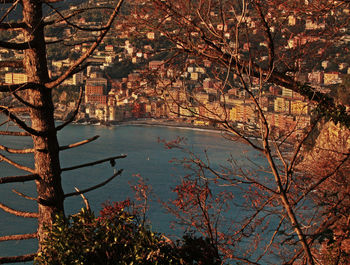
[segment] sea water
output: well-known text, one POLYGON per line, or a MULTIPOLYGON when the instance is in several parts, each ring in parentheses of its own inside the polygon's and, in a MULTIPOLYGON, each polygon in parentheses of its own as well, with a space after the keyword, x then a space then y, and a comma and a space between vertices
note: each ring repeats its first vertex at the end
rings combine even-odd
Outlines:
MULTIPOLYGON (((172 190, 188 172, 180 165, 168 162, 174 158, 181 159, 187 154, 178 149, 167 149, 159 140, 171 141, 179 137, 186 139, 187 148, 205 159, 204 150, 206 150, 212 166, 228 165, 227 159, 231 156, 244 163, 246 157, 256 161, 260 159, 258 154, 244 143, 228 141, 219 131, 193 130, 180 128, 153 126, 123 125, 110 127, 86 125, 70 125, 58 133, 60 145, 66 145, 84 140, 96 135, 100 136, 96 141, 73 149, 62 151, 60 154, 61 168, 69 167, 122 154, 128 155, 125 159, 116 160, 115 168, 108 163, 62 173, 62 183, 65 193, 75 192, 74 186, 82 190, 102 182, 113 175, 115 169, 123 169, 123 173, 103 187, 85 194, 94 212, 98 213, 103 203, 107 201, 120 201, 128 198, 133 199, 134 193, 130 186, 136 183, 138 174, 151 186, 158 199, 166 201, 174 197, 172 190)), ((35 203, 20 197, 12 192, 12 188, 29 196, 35 197, 35 186, 33 182, 0 185, 0 202, 18 210, 36 211, 35 203)), ((33 233, 36 229, 35 219, 27 219, 13 216, 0 210, 0 236, 11 234, 33 233)), ((150 209, 147 215, 154 231, 171 234, 172 230, 168 227, 174 218, 166 212, 158 202, 150 202, 150 209)), ((25 240, 27 241, 0 242, 0 256, 7 256, 30 253, 36 250, 36 240, 25 240)), ((21 146, 30 147, 30 137, 16 137, 0 136, 1 144, 11 147, 21 146)), ((65 209, 67 214, 73 214, 79 211, 84 205, 82 199, 78 196, 65 199, 65 209)), ((26 174, 3 162, 0 162, 1 176, 26 174)), ((6 155, 26 165, 32 167, 33 161, 30 155, 6 155)))

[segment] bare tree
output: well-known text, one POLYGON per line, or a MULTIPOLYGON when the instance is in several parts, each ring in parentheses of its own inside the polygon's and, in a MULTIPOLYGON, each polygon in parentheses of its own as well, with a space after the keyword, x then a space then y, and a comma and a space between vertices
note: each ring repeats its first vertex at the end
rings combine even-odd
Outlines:
MULTIPOLYGON (((229 134, 225 136, 232 140, 241 139, 260 153, 266 158, 267 168, 258 166, 255 173, 233 166, 234 170, 217 171, 206 162, 191 155, 189 161, 197 166, 199 176, 204 178, 203 171, 208 171, 213 181, 225 181, 227 185, 248 185, 251 189, 249 198, 253 212, 233 234, 245 237, 248 226, 253 228, 252 237, 264 226, 271 215, 277 215, 279 220, 264 253, 265 255, 274 242, 290 241, 295 253, 288 261, 288 265, 300 260, 308 264, 319 263, 317 240, 335 223, 348 220, 349 215, 339 216, 328 211, 320 205, 304 212, 305 204, 313 197, 312 193, 324 194, 322 186, 331 179, 335 180, 346 171, 349 160, 349 147, 338 151, 336 146, 328 151, 338 155, 324 175, 319 168, 314 168, 311 178, 297 165, 302 160, 312 135, 323 126, 321 121, 330 120, 347 131, 350 125, 350 116, 346 106, 335 100, 329 93, 330 86, 323 86, 318 82, 308 83, 306 74, 321 69, 320 61, 333 62, 336 57, 333 51, 345 48, 344 38, 349 29, 349 15, 342 10, 349 10, 349 1, 159 1, 142 1, 144 9, 135 10, 135 16, 145 23, 140 23, 142 30, 155 32, 171 41, 173 45, 163 63, 162 68, 166 68, 160 75, 156 91, 164 100, 171 112, 182 117, 202 120, 216 125, 229 134), (284 88, 296 97, 303 97, 304 108, 313 108, 312 119, 307 123, 302 122, 303 115, 296 115, 284 132, 275 130, 270 116, 267 91, 276 88, 284 88), (233 118, 229 108, 239 97, 244 99, 244 104, 250 120, 245 120, 256 129, 249 132, 233 118), (206 78, 212 80, 211 91, 202 92, 206 78), (256 136, 258 140, 251 139, 256 136), (299 247, 295 247, 296 241, 299 247)), ((254 260, 243 260, 248 263, 259 264, 260 256, 254 260)), ((333 206, 340 205, 344 198, 339 196, 333 206)), ((152 73, 155 79, 159 73, 160 68, 152 73)), ((242 257, 233 255, 230 257, 242 261, 242 257)))
MULTIPOLYGON (((74 117, 77 113, 82 99, 82 91, 76 107, 73 117, 57 126, 54 119, 54 107, 52 99, 52 91, 64 81, 83 68, 86 60, 98 46, 111 28, 120 10, 123 0, 118 1, 108 6, 90 7, 65 11, 60 11, 60 0, 7 0, 1 2, 1 9, 0 30, 7 33, 8 39, 0 41, 0 48, 9 50, 14 56, 10 61, 1 61, 1 67, 23 68, 28 81, 17 84, 0 84, 0 91, 15 104, 0 105, 1 113, 7 117, 6 123, 12 122, 19 127, 20 131, 11 131, 2 126, 1 135, 21 137, 31 137, 33 144, 31 148, 21 149, 15 149, 4 145, 0 146, 1 152, 13 154, 31 154, 34 158, 34 168, 25 166, 0 153, 1 160, 25 172, 25 175, 0 177, 0 184, 18 182, 35 181, 37 190, 37 198, 30 198, 22 193, 17 194, 35 200, 38 206, 38 212, 25 212, 14 210, 4 204, 0 204, 0 208, 10 213, 20 216, 38 219, 38 231, 32 234, 1 236, 0 241, 33 238, 37 237, 40 245, 45 236, 43 228, 52 224, 56 215, 64 213, 64 199, 70 196, 78 195, 104 185, 122 172, 118 171, 106 181, 89 189, 75 193, 65 194, 61 184, 61 172, 115 160, 126 156, 117 156, 68 168, 61 168, 59 157, 59 152, 93 141, 96 137, 66 146, 60 146, 57 139, 57 132, 73 121, 74 117), (78 34, 78 32, 97 33, 90 36, 91 45, 78 59, 71 63, 70 68, 52 80, 49 75, 47 56, 47 46, 56 43, 63 45, 73 45, 78 39, 75 34, 61 39, 49 40, 45 39, 45 28, 58 26, 70 29, 72 33, 78 34), (78 23, 78 18, 95 8, 103 10, 107 16, 103 26, 97 27, 85 27, 78 23), (24 121, 18 114, 27 112, 30 116, 30 123, 24 121), (11 20, 12 15, 16 15, 17 21, 11 20)), ((0 263, 24 261, 31 260, 35 257, 35 253, 22 256, 0 258, 0 263)))

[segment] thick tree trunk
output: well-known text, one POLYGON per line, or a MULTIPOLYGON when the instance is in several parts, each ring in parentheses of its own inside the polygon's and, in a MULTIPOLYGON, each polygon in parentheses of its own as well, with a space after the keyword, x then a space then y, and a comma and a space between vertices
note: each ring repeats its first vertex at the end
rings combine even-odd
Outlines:
POLYGON ((31 42, 31 48, 26 50, 24 62, 25 69, 28 76, 28 81, 38 85, 27 91, 27 100, 32 106, 31 113, 32 128, 40 133, 37 135, 33 135, 35 170, 39 177, 36 183, 39 203, 38 210, 39 214, 38 223, 38 229, 39 247, 44 237, 43 228, 46 225, 50 225, 54 219, 55 215, 64 212, 63 202, 64 196, 61 184, 61 172, 59 158, 59 148, 54 121, 54 109, 50 89, 45 88, 44 84, 49 80, 47 65, 42 14, 42 5, 40 0, 22 0, 24 21, 29 28, 25 31, 25 40, 31 42))

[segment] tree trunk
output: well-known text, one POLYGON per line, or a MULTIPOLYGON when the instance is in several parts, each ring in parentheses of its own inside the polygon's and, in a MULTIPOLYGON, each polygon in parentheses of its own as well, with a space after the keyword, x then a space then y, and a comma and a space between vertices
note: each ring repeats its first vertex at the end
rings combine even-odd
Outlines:
POLYGON ((38 229, 39 249, 44 236, 43 229, 45 225, 51 225, 55 215, 64 212, 64 208, 63 203, 64 199, 64 195, 61 184, 61 171, 59 159, 59 148, 54 120, 54 108, 51 95, 51 89, 45 88, 44 84, 49 81, 46 56, 46 52, 42 12, 42 5, 41 1, 35 0, 23 0, 23 15, 24 21, 27 25, 25 32, 25 41, 30 41, 31 45, 30 49, 25 50, 24 66, 28 77, 28 81, 36 84, 33 88, 27 91, 27 100, 33 107, 30 112, 32 124, 32 128, 39 133, 33 136, 35 170, 39 177, 36 182, 38 197, 38 210, 39 214, 38 223, 38 229))

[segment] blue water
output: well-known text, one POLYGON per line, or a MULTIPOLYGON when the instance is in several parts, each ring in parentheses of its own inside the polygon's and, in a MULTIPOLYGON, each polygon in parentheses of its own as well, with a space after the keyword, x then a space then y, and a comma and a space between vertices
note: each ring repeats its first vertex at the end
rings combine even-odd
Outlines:
MULTIPOLYGON (((99 139, 89 144, 69 150, 62 151, 60 157, 62 168, 105 158, 121 154, 127 154, 127 158, 117 161, 117 168, 125 169, 122 174, 104 187, 86 194, 94 211, 98 213, 102 203, 109 201, 118 201, 134 197, 129 182, 135 183, 137 179, 136 174, 140 174, 152 186, 154 194, 164 201, 172 198, 171 188, 175 186, 186 173, 183 167, 169 162, 174 158, 180 159, 186 155, 178 149, 166 149, 163 144, 158 142, 158 138, 169 141, 181 137, 186 138, 187 147, 203 157, 203 151, 207 149, 212 167, 228 164, 227 160, 230 155, 240 161, 244 161, 245 155, 255 161, 259 160, 258 154, 243 143, 227 141, 219 132, 213 132, 175 128, 127 125, 111 127, 75 125, 70 125, 58 134, 60 144, 65 145, 86 139, 96 135, 100 135, 99 139)), ((98 184, 113 174, 113 168, 107 163, 105 164, 62 173, 63 186, 65 193, 73 192, 75 187, 82 189, 98 184)), ((0 202, 16 209, 35 211, 36 207, 35 203, 22 198, 15 194, 10 190, 15 189, 27 195, 35 197, 35 188, 34 183, 18 183, 0 185, 0 202)), ((33 233, 36 228, 35 220, 15 217, 0 210, 0 235, 5 235, 13 233, 33 233)), ((154 202, 151 206, 148 216, 151 221, 153 229, 160 232, 170 233, 169 224, 171 218, 160 205, 154 202)), ((35 240, 16 242, 0 242, 0 256, 5 256, 29 253, 36 250, 36 244, 35 240)), ((65 202, 66 214, 76 213, 84 206, 81 197, 69 197, 65 202)), ((0 143, 9 146, 30 146, 30 139, 23 137, 19 141, 18 137, 10 137, 0 136, 0 143)), ((0 161, 1 177, 8 175, 19 175, 24 173, 0 161)), ((16 159, 29 166, 33 164, 29 155, 17 155, 16 159)))

